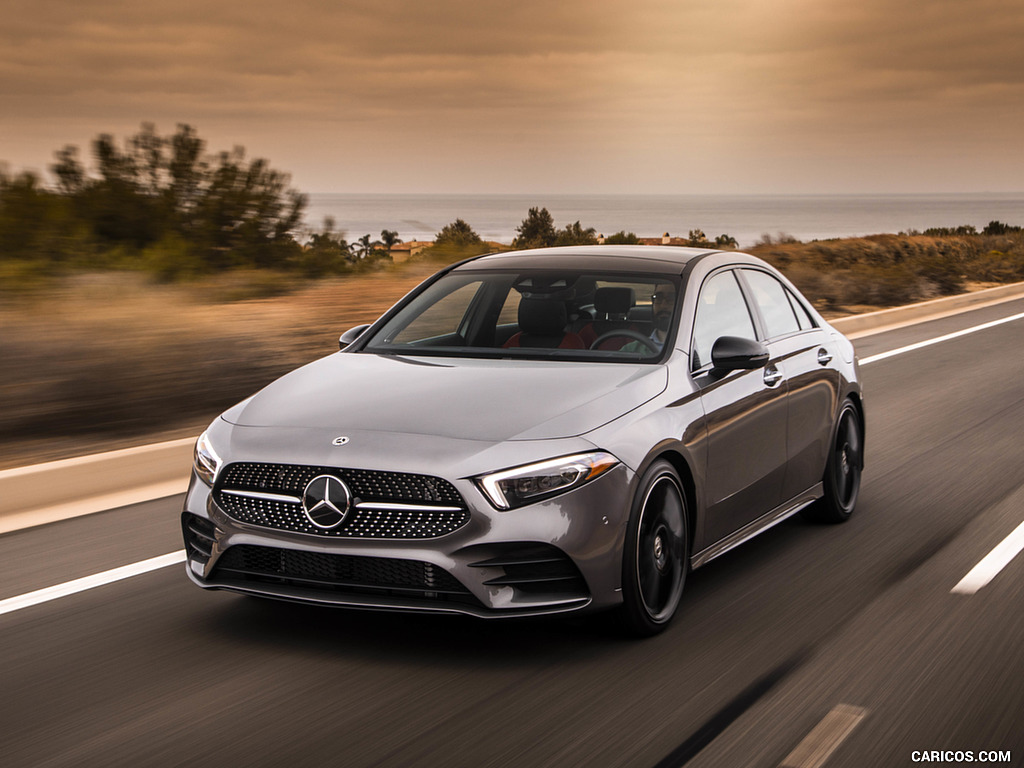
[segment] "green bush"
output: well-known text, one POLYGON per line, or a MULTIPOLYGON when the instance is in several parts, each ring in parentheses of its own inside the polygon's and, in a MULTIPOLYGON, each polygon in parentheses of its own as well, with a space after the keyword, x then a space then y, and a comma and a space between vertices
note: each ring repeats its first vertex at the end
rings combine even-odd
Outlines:
POLYGON ((625 230, 621 230, 605 238, 605 244, 612 245, 635 244, 639 244, 639 239, 635 233, 631 231, 627 233, 625 230))

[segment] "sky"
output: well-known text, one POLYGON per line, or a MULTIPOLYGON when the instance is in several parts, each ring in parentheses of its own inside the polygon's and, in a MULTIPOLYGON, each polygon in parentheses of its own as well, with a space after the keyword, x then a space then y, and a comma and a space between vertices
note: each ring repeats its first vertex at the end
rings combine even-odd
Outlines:
POLYGON ((46 172, 55 151, 70 143, 88 157, 90 142, 101 132, 125 139, 147 122, 168 136, 182 123, 192 124, 211 152, 239 146, 291 175, 293 186, 303 192, 442 193, 849 193, 1020 192, 1024 184, 1024 0, 350 0, 0 0, 0 160, 10 172, 46 172))

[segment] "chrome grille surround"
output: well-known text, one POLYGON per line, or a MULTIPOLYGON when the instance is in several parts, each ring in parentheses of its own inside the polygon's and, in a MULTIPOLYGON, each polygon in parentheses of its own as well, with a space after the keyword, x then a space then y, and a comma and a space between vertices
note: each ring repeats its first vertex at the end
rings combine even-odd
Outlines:
POLYGON ((426 539, 439 537, 459 529, 469 522, 469 513, 464 500, 452 484, 442 478, 406 473, 301 465, 254 463, 236 463, 228 465, 221 474, 214 489, 214 500, 227 515, 240 522, 272 529, 329 537, 375 539, 426 539), (354 498, 352 509, 338 528, 326 529, 315 526, 304 513, 301 496, 307 484, 318 475, 331 475, 340 479, 348 486, 354 498))

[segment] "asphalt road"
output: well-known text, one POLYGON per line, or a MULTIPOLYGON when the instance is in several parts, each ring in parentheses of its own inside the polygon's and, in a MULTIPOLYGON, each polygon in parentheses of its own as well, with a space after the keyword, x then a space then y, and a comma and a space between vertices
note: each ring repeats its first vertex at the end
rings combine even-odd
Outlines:
MULTIPOLYGON (((1024 319, 867 364, 863 369, 867 399, 867 467, 858 511, 848 524, 827 528, 792 519, 692 574, 678 619, 665 634, 641 642, 623 640, 586 618, 491 622, 460 618, 355 612, 291 605, 198 590, 176 565, 0 616, 0 766, 724 766, 814 765, 812 740, 829 768, 918 765, 921 751, 971 752, 976 764, 989 751, 1024 766, 1024 553, 975 594, 952 594, 955 584, 1024 520, 1024 319)), ((180 549, 180 496, 0 536, 0 599, 180 549)), ((1024 299, 858 340, 862 358, 1024 311, 1024 299)))

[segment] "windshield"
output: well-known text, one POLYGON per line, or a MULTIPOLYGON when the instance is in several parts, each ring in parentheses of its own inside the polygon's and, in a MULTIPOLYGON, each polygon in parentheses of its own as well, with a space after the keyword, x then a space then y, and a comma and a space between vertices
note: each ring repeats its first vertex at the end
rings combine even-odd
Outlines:
POLYGON ((679 278, 667 275, 578 273, 533 270, 529 272, 456 272, 444 276, 410 301, 366 342, 361 351, 372 353, 606 361, 653 362, 661 359, 670 339, 676 312, 679 278))

